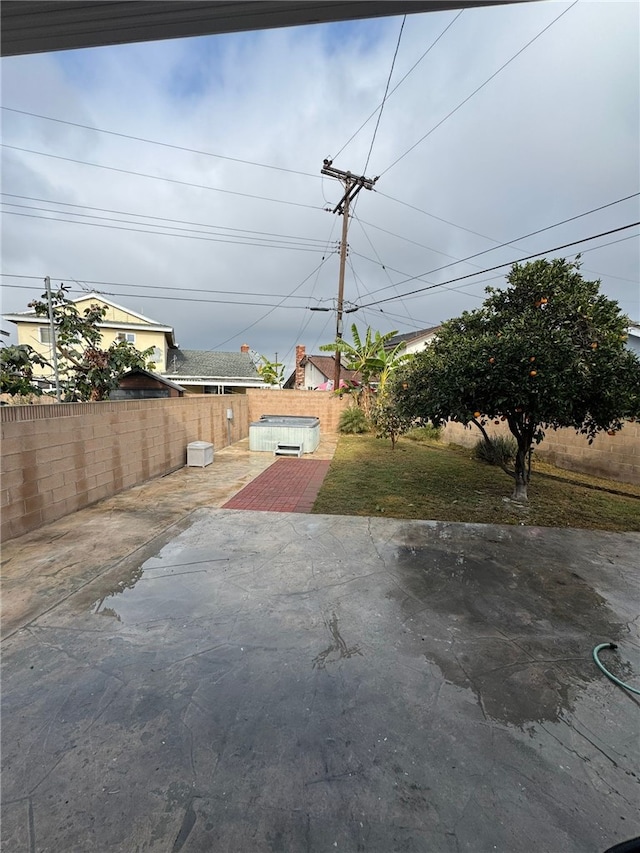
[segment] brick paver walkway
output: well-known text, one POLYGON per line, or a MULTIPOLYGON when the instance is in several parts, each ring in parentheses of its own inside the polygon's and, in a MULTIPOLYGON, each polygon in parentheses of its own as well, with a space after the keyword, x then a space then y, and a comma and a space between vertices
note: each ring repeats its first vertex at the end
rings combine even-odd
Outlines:
POLYGON ((330 465, 330 460, 312 460, 300 458, 279 458, 276 462, 223 505, 223 508, 262 511, 291 512, 306 512, 310 511, 330 465))

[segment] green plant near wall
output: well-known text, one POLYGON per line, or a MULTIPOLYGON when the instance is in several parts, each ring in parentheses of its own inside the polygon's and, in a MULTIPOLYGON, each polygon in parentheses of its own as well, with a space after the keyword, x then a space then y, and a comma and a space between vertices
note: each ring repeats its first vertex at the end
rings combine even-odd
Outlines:
POLYGON ((361 408, 356 405, 346 408, 341 414, 339 424, 339 432, 347 434, 359 434, 369 432, 370 425, 364 412, 361 408))
POLYGON ((474 448, 474 454, 475 458, 486 463, 493 465, 503 466, 511 464, 515 460, 518 448, 515 438, 508 436, 494 436, 488 440, 484 438, 479 439, 474 448))

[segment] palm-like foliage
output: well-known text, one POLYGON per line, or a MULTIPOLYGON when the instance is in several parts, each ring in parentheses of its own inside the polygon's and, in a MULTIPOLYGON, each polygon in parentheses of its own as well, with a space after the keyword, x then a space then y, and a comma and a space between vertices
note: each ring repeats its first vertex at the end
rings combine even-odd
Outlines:
POLYGON ((406 344, 401 343, 391 350, 385 349, 391 339, 397 334, 396 330, 383 334, 377 331, 373 332, 368 326, 363 340, 360 335, 355 322, 351 327, 353 344, 341 338, 330 344, 320 346, 321 351, 337 351, 346 356, 348 369, 359 372, 361 377, 362 387, 369 389, 374 381, 382 388, 393 369, 407 357, 400 354, 406 344))
POLYGON ((411 357, 402 353, 406 343, 402 342, 391 350, 387 349, 390 340, 397 334, 396 330, 383 334, 377 331, 373 332, 368 326, 363 340, 355 323, 351 327, 353 343, 340 338, 330 344, 320 346, 321 351, 337 351, 346 356, 348 369, 359 372, 361 377, 362 390, 361 395, 361 404, 366 414, 369 413, 374 382, 380 391, 384 390, 385 385, 393 371, 397 366, 411 357))

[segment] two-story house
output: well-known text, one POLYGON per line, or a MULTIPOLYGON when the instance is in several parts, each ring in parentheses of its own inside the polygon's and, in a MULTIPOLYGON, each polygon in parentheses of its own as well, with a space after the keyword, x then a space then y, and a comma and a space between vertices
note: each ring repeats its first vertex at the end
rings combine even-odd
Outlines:
MULTIPOLYGON (((75 304, 80 314, 87 308, 96 303, 107 308, 103 320, 98 324, 102 335, 101 346, 106 349, 114 342, 120 340, 130 342, 139 352, 149 348, 153 348, 152 360, 158 373, 162 373, 166 367, 168 351, 176 347, 173 328, 162 324, 132 310, 124 307, 97 293, 89 293, 72 300, 75 304)), ((28 344, 51 364, 52 352, 51 329, 46 317, 36 315, 34 310, 4 315, 5 319, 16 324, 17 330, 18 344, 28 344)), ((49 380, 53 378, 51 369, 34 365, 34 375, 36 379, 49 380)))
MULTIPOLYGON (((247 388, 265 387, 265 383, 258 373, 248 345, 243 344, 239 352, 222 352, 180 349, 175 342, 174 329, 118 304, 98 293, 89 293, 72 300, 81 315, 84 309, 97 303, 107 309, 103 319, 98 325, 102 335, 101 346, 106 349, 114 342, 120 340, 129 342, 139 351, 154 348, 149 360, 154 364, 155 373, 174 383, 178 383, 187 394, 202 394, 245 393, 247 388)), ((46 317, 39 316, 30 311, 4 315, 7 320, 17 325, 18 344, 28 344, 51 364, 53 359, 50 326, 46 317)), ((34 379, 45 387, 53 382, 53 369, 34 365, 34 379)))

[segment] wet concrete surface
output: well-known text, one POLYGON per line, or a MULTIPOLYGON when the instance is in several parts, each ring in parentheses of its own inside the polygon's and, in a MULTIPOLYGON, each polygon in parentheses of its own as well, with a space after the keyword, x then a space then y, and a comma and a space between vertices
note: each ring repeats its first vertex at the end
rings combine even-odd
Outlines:
POLYGON ((112 565, 17 629, 3 643, 2 851, 107 851, 169 853, 293 851, 367 851, 595 853, 640 833, 640 701, 605 678, 593 664, 590 651, 599 642, 618 641, 620 650, 604 654, 614 673, 640 684, 639 535, 209 509, 197 509, 126 558, 112 565))
MULTIPOLYGON (((0 588, 2 595, 1 637, 6 638, 19 628, 60 602, 102 572, 145 545, 154 537, 183 522, 193 510, 203 507, 220 507, 274 463, 277 459, 270 452, 249 452, 248 438, 215 452, 213 464, 204 468, 188 466, 163 477, 157 478, 46 525, 19 538, 3 543, 0 588)), ((322 435, 318 449, 307 458, 326 460, 334 457, 337 435, 322 435)))

